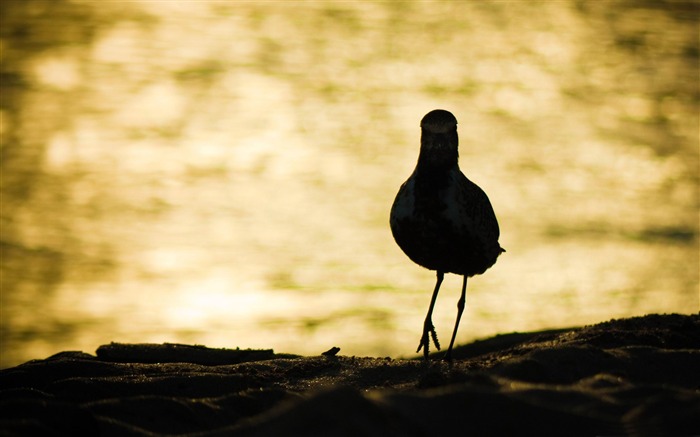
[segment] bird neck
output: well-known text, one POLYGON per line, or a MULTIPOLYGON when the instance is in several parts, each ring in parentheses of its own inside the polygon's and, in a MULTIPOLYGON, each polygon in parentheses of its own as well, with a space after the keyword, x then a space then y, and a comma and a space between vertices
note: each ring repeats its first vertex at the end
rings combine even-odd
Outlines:
POLYGON ((455 132, 436 134, 423 132, 421 138, 421 146, 416 169, 416 172, 420 174, 432 174, 437 175, 442 174, 447 175, 453 169, 458 168, 458 139, 456 131, 455 132))
POLYGON ((452 172, 460 172, 456 157, 448 162, 434 162, 429 159, 419 160, 415 170, 415 176, 416 192, 425 195, 430 193, 434 194, 449 186, 450 182, 453 178, 452 172))

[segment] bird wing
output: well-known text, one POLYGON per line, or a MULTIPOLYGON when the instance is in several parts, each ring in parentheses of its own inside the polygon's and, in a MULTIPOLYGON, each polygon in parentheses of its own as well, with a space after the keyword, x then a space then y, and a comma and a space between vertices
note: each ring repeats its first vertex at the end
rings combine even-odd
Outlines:
POLYGON ((486 193, 477 185, 460 172, 460 176, 457 181, 459 187, 456 191, 457 195, 460 197, 457 202, 461 209, 460 213, 469 219, 472 228, 472 232, 488 247, 494 244, 498 245, 498 241, 500 234, 500 230, 496 216, 490 201, 486 193))

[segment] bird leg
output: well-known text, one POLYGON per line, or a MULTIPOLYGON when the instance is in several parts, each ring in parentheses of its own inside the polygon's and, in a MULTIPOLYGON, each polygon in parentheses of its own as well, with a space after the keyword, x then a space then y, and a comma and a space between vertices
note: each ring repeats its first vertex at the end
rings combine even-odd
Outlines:
POLYGON ((439 271, 437 273, 437 280, 430 304, 424 323, 422 338, 416 352, 419 353, 423 349, 424 356, 427 361, 428 358, 430 341, 431 337, 433 342, 438 350, 440 350, 440 345, 432 321, 432 314, 440 286, 444 278, 444 273, 439 271))
POLYGON ((456 336, 461 317, 465 306, 466 294, 467 281, 467 277, 468 276, 464 275, 463 284, 460 298, 457 304, 458 311, 456 320, 450 344, 444 358, 447 361, 451 361, 452 357, 452 351, 456 336))

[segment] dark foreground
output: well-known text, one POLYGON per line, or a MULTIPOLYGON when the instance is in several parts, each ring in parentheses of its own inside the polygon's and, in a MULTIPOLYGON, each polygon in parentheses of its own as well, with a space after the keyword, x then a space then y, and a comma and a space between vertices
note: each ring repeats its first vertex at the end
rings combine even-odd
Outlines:
POLYGON ((0 372, 0 435, 139 435, 246 436, 323 435, 349 436, 558 435, 700 435, 700 316, 652 315, 644 317, 611 321, 583 328, 499 336, 457 348, 453 366, 435 360, 428 365, 419 360, 333 356, 298 357, 265 351, 208 349, 200 346, 111 344, 98 348, 97 357, 79 352, 65 352, 43 360, 32 361, 0 372))

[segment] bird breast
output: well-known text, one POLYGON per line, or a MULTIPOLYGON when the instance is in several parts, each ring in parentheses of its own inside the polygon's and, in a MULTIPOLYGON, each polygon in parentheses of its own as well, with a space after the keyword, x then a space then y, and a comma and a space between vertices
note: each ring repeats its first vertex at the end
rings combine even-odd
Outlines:
POLYGON ((448 182, 440 187, 424 189, 416 188, 417 180, 415 172, 401 187, 393 205, 391 215, 392 221, 415 220, 440 222, 454 229, 462 228, 467 231, 471 224, 470 215, 465 207, 469 205, 469 201, 459 189, 460 184, 459 177, 465 178, 457 169, 456 173, 452 171, 448 175, 448 182))

